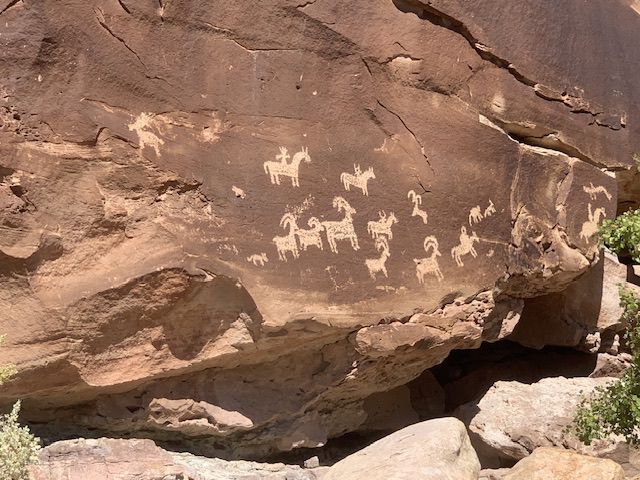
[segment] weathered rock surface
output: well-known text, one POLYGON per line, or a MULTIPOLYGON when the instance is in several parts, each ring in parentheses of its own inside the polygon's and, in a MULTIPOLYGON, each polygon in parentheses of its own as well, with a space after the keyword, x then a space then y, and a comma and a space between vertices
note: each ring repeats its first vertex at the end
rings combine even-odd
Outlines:
POLYGON ((530 385, 517 382, 497 382, 479 402, 470 402, 459 408, 458 413, 469 426, 470 437, 484 467, 489 468, 508 466, 525 457, 539 447, 559 447, 570 448, 584 454, 611 459, 624 466, 627 472, 632 473, 637 471, 637 461, 635 453, 622 439, 615 439, 595 441, 591 446, 586 446, 579 442, 568 430, 574 417, 577 406, 581 398, 589 394, 598 386, 605 385, 615 379, 608 378, 568 378, 559 377, 545 379, 530 385))
POLYGON ((322 478, 326 480, 383 480, 391 479, 398 480, 419 478, 425 480, 477 480, 480 470, 480 464, 477 456, 471 445, 465 427, 459 420, 448 417, 415 424, 398 431, 349 456, 332 466, 322 478))
POLYGON ((509 338, 529 347, 540 348, 545 345, 553 345, 579 347, 590 352, 607 351, 617 353, 619 345, 619 337, 624 327, 621 321, 622 309, 619 303, 619 290, 621 285, 640 293, 639 287, 627 281, 627 266, 620 263, 615 255, 605 250, 596 266, 586 273, 562 292, 550 294, 527 300, 523 310, 522 318, 509 338))
POLYGON ((525 298, 561 291, 597 261, 596 223, 616 212, 616 181, 610 172, 632 165, 632 153, 640 150, 638 65, 640 50, 619 47, 638 44, 640 15, 629 2, 567 0, 563 6, 524 0, 507 9, 502 1, 334 1, 250 0, 243 2, 189 1, 0 0, 0 203, 0 331, 7 334, 0 361, 17 363, 20 374, 0 392, 0 403, 22 396, 25 419, 50 425, 45 438, 68 435, 62 427, 114 433, 129 432, 236 456, 323 445, 330 438, 385 422, 370 400, 404 385, 444 359, 451 350, 471 348, 509 336, 518 323, 525 298))
POLYGON ((596 458, 557 448, 547 448, 543 447, 537 449, 528 457, 518 462, 502 479, 505 480, 624 480, 625 476, 622 467, 611 460, 596 458))
POLYGON ((186 453, 174 453, 159 448, 151 440, 101 439, 90 440, 80 439, 57 442, 43 449, 39 455, 39 464, 32 469, 31 476, 32 480, 84 480, 88 479, 115 480, 315 480, 319 477, 312 471, 296 466, 239 461, 228 462, 220 459, 199 457, 186 453))

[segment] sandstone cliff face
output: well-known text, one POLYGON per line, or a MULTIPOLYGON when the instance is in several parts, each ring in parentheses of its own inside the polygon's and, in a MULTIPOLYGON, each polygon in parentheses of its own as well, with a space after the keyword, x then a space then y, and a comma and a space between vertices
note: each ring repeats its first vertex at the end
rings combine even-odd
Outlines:
POLYGON ((527 298, 562 291, 597 260, 596 225, 616 213, 616 171, 629 167, 640 146, 638 70, 640 51, 620 46, 638 43, 640 19, 636 2, 570 0, 559 10, 554 2, 438 1, 245 1, 240 3, 166 0, 62 1, 0 0, 0 298, 0 331, 8 333, 0 362, 16 362, 21 374, 0 392, 4 401, 21 395, 28 419, 191 442, 210 452, 244 455, 316 446, 367 423, 370 396, 404 385, 455 350, 502 338, 513 332, 527 298))

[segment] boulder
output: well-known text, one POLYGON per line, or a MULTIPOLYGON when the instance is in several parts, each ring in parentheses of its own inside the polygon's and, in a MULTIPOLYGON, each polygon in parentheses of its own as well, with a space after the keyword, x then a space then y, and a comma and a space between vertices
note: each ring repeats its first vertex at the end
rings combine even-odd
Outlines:
POLYGON ((625 476, 622 467, 611 460, 597 458, 558 448, 541 447, 537 449, 529 456, 519 461, 507 474, 503 476, 501 480, 624 480, 625 476))
POLYGON ((397 480, 418 478, 426 480, 477 480, 480 470, 480 464, 470 442, 465 427, 459 420, 449 417, 418 423, 398 431, 345 458, 332 466, 322 478, 326 480, 374 480, 393 479, 397 480))
POLYGON ((509 9, 499 0, 306 1, 302 0, 189 1, 0 0, 0 332, 6 335, 0 363, 16 363, 19 374, 0 391, 0 405, 23 397, 23 415, 49 441, 81 435, 143 435, 214 455, 260 456, 301 447, 318 447, 346 433, 389 423, 366 400, 405 385, 458 349, 468 349, 509 336, 519 322, 525 299, 562 291, 598 261, 597 224, 616 213, 616 179, 609 173, 634 165, 632 154, 640 150, 640 84, 640 50, 619 46, 639 44, 637 17, 628 2, 565 0, 562 9, 533 0, 519 0, 509 9))
POLYGON ((471 439, 484 468, 509 467, 540 447, 559 447, 570 448, 584 454, 613 459, 631 473, 636 472, 638 463, 633 449, 619 437, 594 441, 590 447, 578 441, 570 430, 577 406, 582 398, 589 395, 596 387, 605 385, 616 380, 611 378, 570 378, 558 377, 544 379, 530 385, 517 382, 497 381, 479 401, 470 402, 460 407, 456 413, 468 424, 471 439))
POLYGON ((89 479, 112 480, 240 480, 315 480, 319 478, 312 469, 307 470, 300 467, 282 464, 271 464, 243 461, 228 462, 220 459, 199 457, 186 453, 177 453, 164 450, 154 444, 152 440, 116 439, 101 438, 92 440, 79 439, 57 442, 44 448, 39 454, 39 462, 31 471, 31 480, 80 480, 89 479))

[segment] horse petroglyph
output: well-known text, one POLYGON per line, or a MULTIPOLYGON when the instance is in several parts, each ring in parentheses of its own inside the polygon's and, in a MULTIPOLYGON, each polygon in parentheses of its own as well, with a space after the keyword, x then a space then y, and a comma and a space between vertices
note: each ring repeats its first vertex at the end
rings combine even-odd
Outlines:
POLYGON ((259 254, 254 254, 246 258, 248 262, 252 263, 256 266, 264 267, 265 263, 269 262, 268 261, 268 259, 267 254, 263 252, 259 254))
POLYGON ((459 240, 459 244, 455 246, 451 249, 451 255, 455 260, 457 265, 462 267, 464 264, 461 258, 465 255, 470 254, 475 258, 477 257, 477 253, 473 245, 475 242, 479 242, 479 238, 475 232, 472 232, 472 236, 468 235, 467 231, 465 226, 462 226, 460 235, 459 240))
POLYGON ((306 251, 309 246, 315 246, 322 250, 323 250, 323 244, 321 234, 324 228, 320 222, 316 217, 311 217, 307 223, 310 229, 303 229, 297 228, 295 231, 295 235, 297 236, 300 246, 303 251, 306 251))
POLYGON ((266 161, 263 165, 265 173, 269 174, 271 183, 273 184, 280 185, 280 176, 286 176, 291 178, 293 187, 299 187, 299 168, 300 164, 303 160, 307 163, 311 162, 311 159, 308 153, 308 148, 303 147, 299 152, 295 153, 290 163, 287 161, 290 157, 286 147, 280 147, 280 154, 276 156, 276 161, 266 161))
POLYGON ((422 203, 422 197, 413 190, 410 190, 407 195, 407 198, 409 198, 413 204, 413 208, 411 216, 417 216, 421 218, 424 224, 427 224, 428 220, 428 215, 426 211, 421 209, 420 206, 422 203))
POLYGON ((372 279, 376 280, 376 275, 379 271, 386 277, 388 277, 386 266, 386 261, 390 256, 388 241, 386 237, 378 237, 375 241, 376 250, 381 253, 379 258, 367 259, 364 261, 366 266, 372 279))
POLYGON ((273 243, 275 244, 278 254, 280 260, 286 262, 287 258, 286 254, 290 252, 295 260, 299 257, 299 252, 295 234, 296 228, 296 219, 290 212, 283 215, 279 225, 284 229, 289 228, 289 233, 285 236, 277 236, 273 238, 273 243))
POLYGON ((604 194, 607 200, 611 200, 612 196, 604 186, 595 187, 591 181, 589 186, 583 186, 583 191, 589 194, 591 200, 596 200, 598 194, 600 193, 604 194))
POLYGON ((320 223, 324 227, 329 245, 333 253, 338 253, 336 240, 350 240, 353 250, 359 250, 358 239, 354 228, 352 215, 357 213, 343 197, 338 196, 333 198, 333 207, 340 212, 344 212, 344 218, 339 221, 324 221, 320 223))
POLYGON ((363 172, 360 165, 354 165, 354 174, 343 172, 340 176, 340 178, 346 191, 350 191, 350 187, 353 186, 361 189, 363 195, 368 196, 368 180, 376 178, 372 166, 363 172))
POLYGON ((427 236, 424 240, 423 246, 427 255, 431 251, 430 256, 420 259, 413 259, 416 265, 416 275, 420 284, 424 284, 424 279, 426 275, 435 275, 439 283, 444 277, 439 267, 437 257, 442 255, 440 254, 438 240, 433 236, 427 236))
POLYGON ((398 221, 393 211, 388 216, 383 210, 378 212, 380 219, 376 221, 369 221, 367 225, 367 231, 373 238, 377 238, 381 236, 386 236, 389 240, 393 238, 392 229, 391 231, 392 225, 398 223, 398 221))
POLYGON ((588 220, 582 224, 582 228, 579 237, 587 241, 596 233, 598 228, 598 224, 603 216, 606 216, 606 212, 604 208, 597 208, 592 211, 592 206, 590 202, 588 205, 588 220))

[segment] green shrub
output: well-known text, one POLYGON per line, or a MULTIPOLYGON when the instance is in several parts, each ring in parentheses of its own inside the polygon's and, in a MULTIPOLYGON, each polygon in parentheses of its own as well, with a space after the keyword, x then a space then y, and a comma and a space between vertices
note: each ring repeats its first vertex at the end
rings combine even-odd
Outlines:
POLYGON ((622 256, 630 256, 634 262, 640 263, 640 209, 628 211, 612 220, 604 220, 599 229, 599 236, 602 243, 616 253, 622 256))
MULTIPOLYGON (((13 405, 11 412, 0 416, 0 475, 3 480, 29 480, 28 466, 37 461, 37 454, 40 448, 40 441, 30 433, 28 427, 18 424, 18 417, 20 409, 20 400, 13 405)), ((0 385, 16 373, 16 368, 12 365, 0 366, 0 385)), ((0 335, 0 344, 4 338, 0 335)))
POLYGON ((640 444, 640 386, 640 301, 631 290, 620 287, 620 304, 623 309, 623 319, 627 324, 625 339, 632 356, 632 363, 621 379, 603 387, 596 388, 590 399, 583 399, 578 407, 574 421, 574 430, 580 440, 588 445, 594 440, 604 438, 612 434, 622 435, 631 444, 640 444))

